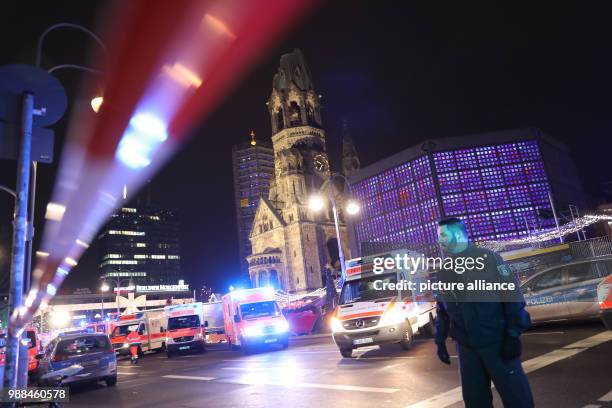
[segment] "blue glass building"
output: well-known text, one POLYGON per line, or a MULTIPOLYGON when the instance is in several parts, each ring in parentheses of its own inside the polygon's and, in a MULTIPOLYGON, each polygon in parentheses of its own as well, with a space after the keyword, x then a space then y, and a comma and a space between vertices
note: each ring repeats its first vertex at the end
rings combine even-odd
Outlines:
POLYGON ((443 217, 455 216, 464 220, 472 239, 477 241, 514 239, 532 231, 555 226, 551 217, 550 190, 555 208, 566 208, 570 204, 584 206, 583 195, 568 148, 536 129, 526 129, 431 140, 405 150, 362 169, 351 178, 354 194, 362 205, 361 219, 355 225, 357 242, 383 242, 419 244, 436 242, 437 221, 443 217))

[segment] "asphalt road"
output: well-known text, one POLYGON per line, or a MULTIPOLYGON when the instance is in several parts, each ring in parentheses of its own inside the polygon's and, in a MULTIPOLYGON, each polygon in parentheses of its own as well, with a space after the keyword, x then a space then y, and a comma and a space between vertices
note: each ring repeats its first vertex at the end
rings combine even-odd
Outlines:
MULTIPOLYGON (((437 408, 462 406, 456 359, 453 355, 451 368, 437 361, 433 339, 417 338, 411 351, 403 351, 397 346, 381 349, 375 347, 354 352, 354 359, 342 359, 330 337, 293 339, 288 349, 244 355, 239 351, 228 350, 226 345, 211 346, 205 354, 180 356, 168 360, 164 354, 148 354, 132 367, 127 360, 121 360, 118 365, 119 379, 117 387, 107 387, 103 384, 79 386, 71 390, 70 407, 253 407, 321 407, 361 408, 384 407, 437 408)), ((601 324, 591 323, 578 325, 558 325, 534 328, 524 336, 524 366, 532 386, 537 407, 563 408, 568 407, 612 407, 612 331, 606 331, 601 324)), ((495 406, 502 406, 496 395, 495 406)))

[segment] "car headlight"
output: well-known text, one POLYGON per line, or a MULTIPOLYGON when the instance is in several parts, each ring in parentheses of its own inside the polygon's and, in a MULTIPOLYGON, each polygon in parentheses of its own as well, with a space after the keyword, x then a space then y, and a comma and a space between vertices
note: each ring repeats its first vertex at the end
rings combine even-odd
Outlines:
POLYGON ((604 302, 607 298, 609 294, 612 289, 612 284, 605 283, 604 285, 603 283, 598 286, 597 291, 598 302, 601 304, 605 303, 604 302))
POLYGON ((284 333, 288 331, 289 329, 289 325, 287 321, 282 320, 275 324, 275 332, 278 333, 284 333))
POLYGON ((248 326, 244 328, 244 334, 247 336, 251 337, 258 336, 262 335, 263 331, 261 326, 248 326))
POLYGON ((165 339, 166 344, 170 344, 174 342, 173 340, 174 339, 170 337, 166 337, 166 341, 165 339))
POLYGON ((405 319, 404 315, 400 309, 393 307, 386 311, 383 315, 380 321, 380 326, 385 326, 396 325, 402 323, 405 319))
POLYGON ((124 342, 126 343, 123 343, 122 348, 127 348, 129 347, 129 343, 128 342, 124 342))
POLYGON ((340 320, 335 317, 332 317, 331 322, 331 326, 332 332, 340 332, 344 331, 344 329, 340 320))

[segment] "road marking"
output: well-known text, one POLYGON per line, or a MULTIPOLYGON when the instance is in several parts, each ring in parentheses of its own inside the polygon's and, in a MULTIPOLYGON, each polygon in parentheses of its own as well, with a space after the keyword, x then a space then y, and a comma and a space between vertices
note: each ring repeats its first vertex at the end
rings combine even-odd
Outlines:
POLYGON ((333 390, 366 392, 379 393, 384 393, 388 394, 397 392, 400 389, 390 388, 366 387, 346 385, 323 384, 300 382, 261 381, 244 381, 238 380, 234 381, 230 380, 225 382, 236 383, 236 384, 256 386, 268 386, 266 385, 287 387, 291 388, 295 387, 306 388, 316 388, 333 390))
MULTIPOLYGON (((542 355, 523 362, 523 366, 525 373, 529 373, 559 361, 575 355, 588 349, 608 341, 612 340, 612 331, 606 331, 576 342, 542 355)), ((430 398, 408 406, 407 408, 441 408, 449 406, 462 401, 462 396, 461 387, 457 387, 445 392, 434 396, 430 398)))
POLYGON ((214 377, 192 376, 176 375, 165 375, 161 378, 179 379, 195 380, 206 381, 211 381, 217 379, 214 377))
POLYGON ((598 399, 598 401, 605 402, 612 402, 612 391, 611 391, 606 394, 598 399))
POLYGON ((584 408, 598 408, 602 407, 599 405, 589 404, 583 407, 584 408))
POLYGON ((560 334, 565 334, 565 332, 563 331, 551 331, 547 332, 528 332, 523 334, 524 336, 533 335, 542 335, 555 334, 559 335, 560 334))
POLYGON ((119 372, 118 370, 117 374, 120 375, 138 375, 138 373, 130 372, 119 372))

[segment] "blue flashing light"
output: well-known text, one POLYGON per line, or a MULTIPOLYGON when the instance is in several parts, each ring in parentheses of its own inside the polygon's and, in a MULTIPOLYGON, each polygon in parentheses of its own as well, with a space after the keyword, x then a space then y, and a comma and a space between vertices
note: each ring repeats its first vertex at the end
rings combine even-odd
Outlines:
POLYGON ((158 146, 166 140, 168 136, 165 124, 160 119, 153 115, 148 113, 140 113, 133 116, 125 133, 119 143, 116 154, 116 158, 128 167, 135 169, 144 168, 150 164, 154 153, 158 146))

